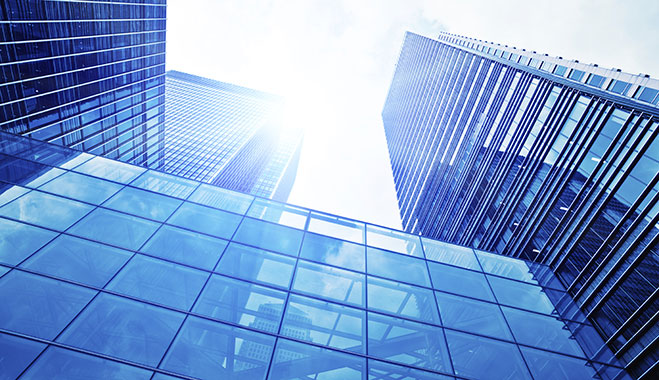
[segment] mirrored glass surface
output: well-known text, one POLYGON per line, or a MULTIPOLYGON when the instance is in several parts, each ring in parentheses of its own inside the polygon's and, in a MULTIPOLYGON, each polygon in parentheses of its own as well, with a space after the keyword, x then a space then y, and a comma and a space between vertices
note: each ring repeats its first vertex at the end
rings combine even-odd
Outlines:
POLYGON ((484 272, 522 281, 534 283, 537 283, 527 263, 521 260, 499 255, 476 250, 476 254, 483 268, 484 272))
POLYGON ((550 314, 555 310, 553 305, 541 287, 497 277, 488 276, 488 280, 497 299, 502 304, 547 314, 550 314))
POLYGON ((193 203, 185 202, 171 217, 167 222, 174 225, 216 236, 228 239, 232 237, 242 218, 241 216, 231 213, 203 206, 193 203))
POLYGON ((437 300, 442 318, 442 322, 444 326, 477 334, 486 335, 497 338, 512 340, 512 336, 501 311, 498 305, 439 292, 436 292, 437 300))
POLYGON ((371 225, 367 225, 367 242, 369 246, 371 246, 409 255, 424 258, 420 240, 418 236, 405 233, 400 231, 388 229, 371 225))
POLYGON ((536 379, 554 379, 559 380, 586 379, 597 378, 595 371, 589 363, 584 360, 548 352, 527 347, 520 347, 523 355, 527 362, 531 372, 536 379))
POLYGON ((297 256, 300 246, 302 240, 303 232, 286 226, 271 223, 249 218, 244 218, 233 240, 246 244, 282 253, 293 256, 297 256))
POLYGON ((127 213, 162 222, 168 218, 181 203, 180 200, 159 194, 130 187, 125 187, 102 206, 127 213))
POLYGON ((12 185, 6 184, 0 181, 0 206, 2 206, 21 196, 31 190, 27 188, 16 185, 12 185))
POLYGON ((429 239, 421 238, 425 253, 427 259, 464 268, 481 271, 480 267, 472 249, 470 248, 464 247, 429 239))
POLYGON ((236 192, 205 184, 201 184, 193 193, 188 200, 198 203, 227 211, 233 212, 239 214, 245 214, 251 203, 254 197, 249 195, 236 192))
POLYGON ((12 380, 17 378, 22 372, 41 352, 46 346, 45 344, 6 334, 0 333, 0 351, 2 360, 0 360, 0 380, 12 380))
POLYGON ((364 244, 365 232, 365 225, 362 223, 342 218, 314 212, 312 212, 310 216, 308 230, 309 231, 332 237, 357 243, 364 244))
POLYGON ((432 262, 428 262, 430 272, 434 288, 440 290, 465 296, 477 298, 490 301, 495 301, 485 276, 482 273, 470 271, 450 266, 432 262))
POLYGON ((133 186, 175 197, 185 199, 191 194, 198 185, 198 183, 194 181, 151 170, 148 170, 130 183, 133 186))
POLYGON ((454 379, 453 377, 441 375, 436 373, 408 367, 396 365, 375 360, 369 359, 368 362, 368 380, 384 379, 409 380, 447 380, 454 379))
POLYGON ((42 190, 89 203, 99 204, 103 202, 122 188, 122 185, 112 182, 106 181, 93 177, 80 174, 73 172, 67 172, 64 174, 40 187, 42 190))
POLYGON ((163 225, 144 246, 141 250, 142 251, 151 255, 207 270, 213 270, 226 246, 228 242, 198 233, 181 229, 175 227, 163 225))
POLYGON ((279 338, 277 344, 268 378, 270 380, 320 379, 327 380, 363 380, 365 376, 366 359, 348 354, 295 342, 279 338))
POLYGON ((81 152, 80 153, 64 162, 64 163, 57 165, 60 167, 66 169, 72 169, 94 157, 96 157, 92 155, 87 153, 81 152))
POLYGON ((430 287, 430 281, 425 261, 423 260, 369 247, 367 249, 367 273, 417 285, 430 287))
POLYGON ((367 280, 368 302, 368 308, 374 310, 435 324, 439 324, 439 317, 432 290, 428 289, 372 277, 368 276, 367 280))
POLYGON ((216 271, 219 273, 247 280, 268 284, 288 289, 295 264, 295 259, 289 257, 234 243, 230 243, 218 264, 216 271))
POLYGON ((58 168, 50 168, 45 172, 29 182, 25 183, 25 186, 29 187, 36 188, 40 186, 54 178, 58 177, 63 173, 65 173, 65 171, 58 168))
POLYGON ((0 262, 11 265, 16 265, 22 261, 39 248, 55 237, 58 233, 36 227, 2 218, 0 218, 0 262))
POLYGON ((292 288, 297 291, 311 295, 345 303, 360 306, 364 306, 365 279, 364 275, 336 268, 318 264, 311 263, 300 260, 298 264, 292 288))
POLYGON ((45 227, 62 231, 68 228, 79 219, 92 210, 92 206, 82 203, 62 198, 38 191, 31 191, 7 204, 0 208, 0 215, 45 227))
POLYGON ((147 169, 137 166, 128 164, 121 162, 108 159, 103 157, 96 156, 75 168, 74 171, 126 184, 130 182, 145 171, 147 169))
POLYGON ((309 233, 305 234, 301 250, 300 257, 336 266, 363 272, 365 269, 365 246, 316 234, 309 233))
POLYGON ((158 223, 102 208, 98 208, 84 218, 71 229, 70 233, 90 239, 132 250, 137 250, 153 233, 158 228, 158 223))
POLYGON ((285 204, 261 198, 256 198, 247 212, 247 216, 299 229, 304 229, 306 224, 307 217, 309 213, 307 210, 285 204))

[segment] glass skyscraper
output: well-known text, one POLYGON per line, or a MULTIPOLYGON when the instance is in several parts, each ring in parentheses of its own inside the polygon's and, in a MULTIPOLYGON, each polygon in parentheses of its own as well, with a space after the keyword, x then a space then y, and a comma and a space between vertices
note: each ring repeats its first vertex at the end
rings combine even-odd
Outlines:
POLYGON ((625 379, 630 378, 548 266, 448 243, 265 199, 19 136, 0 133, 0 378, 13 379, 299 379, 349 380, 404 379, 625 379))
POLYGON ((164 170, 172 174, 230 189, 285 201, 289 194, 296 175, 302 141, 301 131, 284 129, 282 124, 283 108, 283 98, 251 89, 175 71, 168 71, 166 77, 166 130, 165 135, 166 147, 164 170))
POLYGON ((31 137, 143 166, 158 167, 163 164, 164 154, 165 31, 166 9, 165 0, 121 1, 71 1, 5 0, 0 3, 0 117, 0 130, 31 137))
POLYGON ((382 115, 402 220, 406 231, 548 265, 632 374, 638 378, 652 378, 659 361, 659 269, 657 245, 659 241, 659 144, 657 124, 659 80, 553 57, 497 44, 443 33, 435 40, 407 32, 382 115))

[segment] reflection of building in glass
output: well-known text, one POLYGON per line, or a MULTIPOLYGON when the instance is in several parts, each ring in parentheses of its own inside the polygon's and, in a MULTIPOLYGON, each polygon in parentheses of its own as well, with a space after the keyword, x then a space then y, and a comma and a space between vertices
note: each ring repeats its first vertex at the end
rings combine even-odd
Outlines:
POLYGON ((509 47, 442 33, 437 40, 407 33, 385 107, 382 113, 402 220, 406 230, 434 238, 548 264, 635 377, 648 377, 657 366, 658 353, 656 321, 658 309, 659 267, 657 251, 658 237, 659 142, 656 125, 659 80, 545 56, 509 47))

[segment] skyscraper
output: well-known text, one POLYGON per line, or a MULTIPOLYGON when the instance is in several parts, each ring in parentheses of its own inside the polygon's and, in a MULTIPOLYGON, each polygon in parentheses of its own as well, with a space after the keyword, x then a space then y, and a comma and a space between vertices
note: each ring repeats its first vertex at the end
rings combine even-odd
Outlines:
POLYGON ((659 145, 656 125, 659 82, 645 75, 635 75, 473 39, 442 33, 437 40, 407 33, 382 115, 403 225, 407 231, 549 265, 631 373, 637 378, 649 378, 659 362, 658 329, 659 295, 658 217, 659 145))
POLYGON ((547 266, 451 244, 237 192, 19 136, 0 133, 0 374, 5 378, 161 379, 180 378, 248 379, 456 379, 629 379, 615 358, 547 266))
POLYGON ((187 178, 221 186, 230 189, 285 201, 289 194, 296 175, 302 140, 302 132, 283 128, 283 98, 247 88, 175 71, 168 71, 166 86, 166 147, 164 171, 187 178))
POLYGON ((163 162, 164 137, 165 31, 166 9, 165 0, 133 2, 72 1, 8 0, 0 3, 0 126, 0 130, 35 138, 144 166, 159 167, 163 162))

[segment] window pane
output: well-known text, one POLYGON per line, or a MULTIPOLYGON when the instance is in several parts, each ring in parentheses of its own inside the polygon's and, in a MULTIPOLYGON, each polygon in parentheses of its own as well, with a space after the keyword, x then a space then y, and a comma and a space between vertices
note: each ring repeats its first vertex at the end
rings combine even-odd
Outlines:
POLYGON ((519 282, 496 277, 487 276, 496 297, 501 304, 517 307, 533 311, 550 314, 555 310, 553 305, 541 287, 519 282))
POLYGON ((303 232, 292 228, 248 218, 245 218, 235 234, 234 240, 247 244, 274 251, 294 256, 298 255, 299 248, 301 243, 303 232))
POLYGON ((228 243, 223 240, 165 225, 159 229, 157 233, 153 236, 141 250, 151 255, 208 270, 213 270, 220 256, 228 243))
POLYGON ((13 270, 0 279, 0 293, 2 297, 2 307, 0 307, 0 327, 38 337, 52 340, 92 298, 95 292, 91 290, 40 276, 30 274, 17 270, 13 270))
POLYGON ((92 155, 87 153, 82 152, 62 164, 59 164, 58 166, 65 169, 72 169, 94 157, 96 157, 92 155))
POLYGON ((91 203, 100 204, 122 188, 122 185, 73 172, 68 172, 40 187, 42 190, 79 200, 91 203))
POLYGON ((21 265, 32 270, 97 287, 103 287, 109 280, 130 257, 133 253, 127 251, 74 237, 66 235, 61 235, 21 265))
POLYGON ((140 188, 184 199, 194 191, 198 184, 194 181, 158 172, 152 170, 148 170, 132 182, 131 185, 140 188))
POLYGON ((522 281, 534 283, 537 283, 527 263, 521 260, 476 250, 476 254, 483 268, 484 272, 522 281))
POLYGON ((0 262, 12 265, 16 265, 42 246, 55 237, 57 233, 36 227, 0 218, 0 262))
POLYGON ((536 379, 568 380, 575 379, 585 379, 598 378, 591 365, 584 360, 574 358, 548 352, 525 347, 521 347, 522 353, 526 360, 533 375, 536 379))
POLYGON ((260 198, 256 198, 247 213, 247 216, 300 229, 304 229, 306 224, 307 216, 310 213, 306 210, 285 204, 260 198))
POLYGON ((337 217, 316 213, 312 212, 310 218, 308 229, 308 231, 314 232, 332 237, 357 243, 364 244, 365 224, 337 217))
POLYGON ((206 280, 208 275, 204 272, 140 255, 136 255, 117 275, 112 281, 107 288, 114 291, 168 306, 186 310, 190 309, 206 280))
POLYGON ((282 324, 281 335, 332 347, 365 354, 365 312, 361 310, 317 300, 291 295, 282 324))
POLYGON ((377 379, 424 380, 449 380, 454 379, 453 377, 441 375, 439 374, 422 370, 392 364, 369 359, 368 362, 368 378, 373 380, 377 379))
POLYGON ((419 237, 417 236, 398 231, 375 226, 371 225, 367 225, 367 242, 369 246, 386 249, 392 251, 419 257, 423 257, 423 254, 419 237))
POLYGON ((160 367, 167 370, 205 379, 232 379, 249 380, 264 379, 274 345, 274 337, 269 336, 205 320, 191 316, 187 319, 160 367))
POLYGON ((177 313, 172 311, 105 293, 100 293, 94 300, 60 337, 58 341, 92 351, 152 366, 156 366, 176 333, 184 318, 184 314, 177 313))
POLYGON ((320 379, 327 380, 363 380, 365 376, 365 359, 355 356, 331 350, 294 342, 279 338, 268 378, 270 380, 320 379))
POLYGON ((441 315, 444 326, 478 334, 486 335, 503 339, 512 340, 512 336, 501 311, 498 305, 474 300, 462 297, 436 292, 437 301, 439 305, 441 315))
POLYGON ((0 182, 0 206, 2 206, 21 196, 31 190, 27 189, 27 188, 16 185, 2 184, 4 183, 0 182))
POLYGON ((369 276, 367 280, 368 298, 368 308, 374 310, 382 311, 387 313, 419 320, 430 323, 439 324, 439 318, 432 290, 399 283, 371 277, 369 276))
POLYGON ((422 238, 423 245, 425 250, 425 254, 427 259, 478 271, 482 271, 472 249, 438 241, 422 238))
POLYGON ((308 259, 363 272, 365 268, 365 246, 314 234, 307 233, 304 238, 302 247, 300 257, 308 259))
POLYGON ((201 184, 190 197, 189 200, 198 203, 224 210, 240 214, 244 214, 246 212, 254 197, 249 195, 239 193, 213 186, 204 184, 201 184))
POLYGON ((97 156, 74 169, 76 171, 82 173, 91 175, 109 180, 126 184, 130 182, 147 169, 97 156))
POLYGON ((286 298, 286 293, 246 282, 217 275, 213 275, 199 297, 193 311, 213 318, 238 324, 273 333, 277 333, 283 310, 284 303, 286 298))
POLYGON ((25 339, 5 334, 0 333, 0 351, 1 355, 0 366, 0 379, 5 380, 10 380, 18 378, 18 376, 37 356, 47 345, 40 343, 25 339))
POLYGON ((491 301, 495 301, 485 277, 482 273, 465 270, 458 268, 432 262, 428 262, 433 285, 436 289, 462 295, 491 301))
POLYGON ((152 219, 162 222, 166 220, 176 208, 180 205, 181 201, 170 197, 130 187, 126 187, 115 195, 102 206, 147 218, 152 219))
POLYGON ((171 224, 227 239, 231 238, 242 218, 238 215, 191 203, 186 202, 179 208, 167 222, 171 224))
POLYGON ((56 178, 66 171, 56 168, 51 168, 33 180, 26 183, 25 186, 36 188, 40 186, 54 178, 56 178))
POLYGON ((273 285, 285 288, 288 288, 295 263, 295 259, 285 256, 272 253, 262 250, 233 243, 231 243, 227 248, 218 265, 217 272, 231 276, 239 277, 239 278, 273 285))
POLYGON ((137 250, 153 233, 159 224, 132 216, 100 208, 98 208, 88 215, 73 227, 70 231, 73 234, 128 249, 137 250))
POLYGON ((71 200, 66 199, 36 191, 32 191, 0 208, 0 215, 49 228, 60 230, 65 230, 91 210, 92 206, 71 200))
POLYGON ((307 294, 354 305, 363 306, 364 302, 365 279, 363 275, 332 267, 300 261, 298 265, 293 284, 293 289, 307 294))
POLYGON ((367 250, 367 266, 369 274, 385 277, 400 281, 411 283, 418 285, 430 287, 428 272, 425 261, 420 259, 415 258, 368 247, 367 250))

